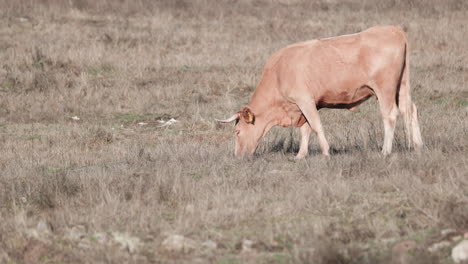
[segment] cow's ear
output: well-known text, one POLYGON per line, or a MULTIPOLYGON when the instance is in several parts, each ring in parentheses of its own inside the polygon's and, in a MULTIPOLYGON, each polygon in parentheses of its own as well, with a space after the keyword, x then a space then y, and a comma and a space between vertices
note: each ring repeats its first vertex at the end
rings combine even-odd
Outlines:
POLYGON ((243 118, 246 122, 246 123, 250 124, 254 124, 255 120, 255 116, 253 112, 247 107, 246 106, 243 110, 242 108, 241 114, 243 118))

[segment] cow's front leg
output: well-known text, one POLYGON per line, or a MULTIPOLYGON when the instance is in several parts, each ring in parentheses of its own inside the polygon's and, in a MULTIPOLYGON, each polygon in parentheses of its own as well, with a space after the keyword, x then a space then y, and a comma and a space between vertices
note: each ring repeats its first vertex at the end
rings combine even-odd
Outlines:
POLYGON ((303 99, 297 103, 297 104, 307 120, 307 122, 312 130, 316 133, 322 152, 323 156, 329 156, 329 145, 326 139, 318 112, 315 102, 311 99, 303 99))
POLYGON ((298 154, 294 157, 297 159, 301 159, 307 156, 308 154, 308 148, 309 138, 311 131, 311 129, 308 123, 306 121, 300 128, 301 135, 301 139, 300 148, 298 154))

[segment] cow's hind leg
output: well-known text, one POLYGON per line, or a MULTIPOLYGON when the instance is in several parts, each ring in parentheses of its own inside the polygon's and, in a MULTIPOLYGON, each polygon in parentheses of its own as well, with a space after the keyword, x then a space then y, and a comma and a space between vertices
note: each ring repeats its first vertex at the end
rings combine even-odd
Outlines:
POLYGON ((297 104, 304 115, 305 116, 310 127, 317 135, 322 152, 322 155, 329 156, 329 146, 327 141, 325 137, 323 129, 315 102, 312 100, 306 100, 302 99, 302 100, 297 102, 297 104))
MULTIPOLYGON (((399 113, 395 95, 396 91, 396 83, 395 86, 391 85, 383 86, 385 85, 374 85, 379 104, 384 126, 384 141, 382 149, 382 153, 385 155, 391 154, 394 134, 397 117, 399 113)), ((384 81, 379 83, 385 83, 384 81)))
POLYGON ((308 155, 308 146, 310 134, 312 129, 311 129, 310 125, 306 122, 300 128, 301 135, 301 139, 300 148, 298 153, 295 158, 297 159, 301 159, 308 155))
POLYGON ((416 150, 419 151, 422 149, 423 145, 423 143, 419 125, 418 118, 417 109, 415 104, 413 102, 412 105, 412 121, 411 119, 412 127, 412 131, 413 141, 415 145, 416 150))
POLYGON ((397 106, 394 102, 392 106, 390 107, 380 105, 383 119, 384 127, 384 141, 382 149, 382 154, 387 155, 391 153, 394 136, 395 127, 398 114, 398 110, 397 106))

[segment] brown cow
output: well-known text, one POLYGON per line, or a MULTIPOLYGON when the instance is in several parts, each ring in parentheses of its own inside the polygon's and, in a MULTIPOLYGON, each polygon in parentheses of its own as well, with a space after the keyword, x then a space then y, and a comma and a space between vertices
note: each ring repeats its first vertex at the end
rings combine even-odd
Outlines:
POLYGON ((376 26, 359 33, 298 43, 289 46, 280 50, 270 57, 264 69, 261 80, 247 106, 226 120, 217 120, 224 123, 236 121, 235 132, 235 156, 241 156, 254 153, 260 139, 275 125, 300 127, 301 135, 301 143, 297 158, 304 158, 308 153, 309 132, 314 131, 317 135, 323 155, 329 156, 329 146, 325 137, 318 111, 322 108, 342 108, 353 110, 373 95, 378 99, 385 129, 385 137, 382 151, 384 155, 391 153, 396 119, 400 110, 404 118, 409 148, 412 140, 418 150, 423 144, 417 118, 417 110, 410 97, 408 43, 402 28, 394 26, 376 26))

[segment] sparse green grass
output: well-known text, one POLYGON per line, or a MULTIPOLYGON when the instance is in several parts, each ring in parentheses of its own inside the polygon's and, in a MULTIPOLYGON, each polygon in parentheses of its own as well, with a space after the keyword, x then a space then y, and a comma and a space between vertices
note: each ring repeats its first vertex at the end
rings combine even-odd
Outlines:
POLYGON ((112 75, 115 71, 114 67, 111 65, 106 63, 99 66, 94 67, 90 67, 88 70, 88 72, 91 76, 96 77, 112 77, 112 75))
POLYGON ((391 248, 400 241, 413 240, 419 247, 408 254, 409 263, 451 263, 449 248, 430 255, 426 248, 441 239, 440 230, 452 227, 460 232, 468 230, 468 162, 468 135, 466 79, 468 73, 466 51, 466 16, 468 9, 465 1, 312 1, 290 0, 253 2, 245 0, 233 1, 130 1, 52 0, 39 3, 0 0, 0 263, 192 263, 196 261, 203 263, 398 263, 391 248), (310 155, 304 160, 293 160, 299 146, 299 132, 292 128, 274 128, 261 143, 254 158, 243 160, 233 159, 232 126, 219 125, 213 120, 229 116, 247 103, 259 80, 265 60, 277 49, 297 41, 356 32, 377 24, 400 24, 406 29, 410 43, 412 96, 418 107, 425 149, 421 156, 406 150, 401 118, 397 125, 394 153, 388 157, 380 156, 383 132, 377 101, 371 99, 353 113, 341 110, 321 110, 321 117, 332 154, 330 161, 321 157, 316 138, 311 136, 310 155), (219 248, 208 252, 198 249, 186 254, 171 255, 161 249, 161 243, 169 234, 182 234, 200 243, 209 239, 217 243, 219 248), (102 243, 93 235, 98 232, 123 232, 139 238, 143 244, 132 254, 115 243, 102 243), (68 238, 70 228, 83 224, 90 246, 68 238), (50 234, 33 235, 41 218, 52 225, 50 234), (250 253, 243 252, 238 246, 246 238, 257 244, 250 253), (156 120, 175 118, 179 123, 163 128, 156 120))
POLYGON ((6 81, 8 82, 5 82, 2 86, 4 89, 9 90, 13 89, 14 87, 13 83, 6 81))
POLYGON ((269 263, 282 264, 289 263, 290 261, 290 260, 287 256, 280 254, 275 254, 266 261, 265 262, 265 263, 269 263))
POLYGON ((468 101, 466 100, 458 100, 457 103, 458 105, 463 107, 464 106, 468 106, 468 101))

